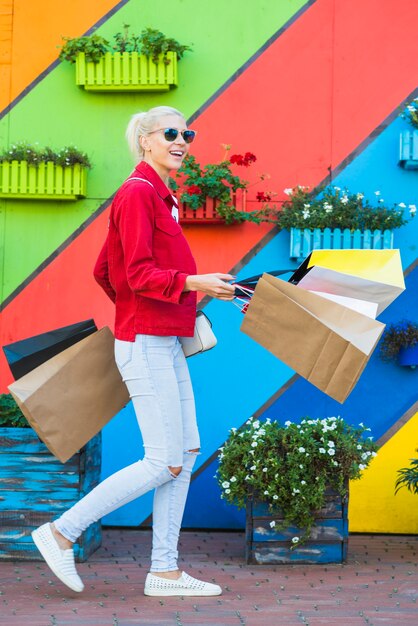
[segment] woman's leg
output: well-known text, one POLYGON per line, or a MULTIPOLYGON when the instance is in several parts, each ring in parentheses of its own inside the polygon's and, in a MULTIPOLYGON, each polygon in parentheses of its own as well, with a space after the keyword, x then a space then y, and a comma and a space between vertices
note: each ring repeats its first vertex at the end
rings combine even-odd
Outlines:
POLYGON ((144 442, 145 454, 144 459, 117 472, 102 482, 54 523, 56 530, 72 542, 93 522, 150 490, 175 479, 183 461, 183 440, 181 408, 177 381, 173 366, 173 351, 176 341, 175 337, 159 337, 138 335, 134 343, 115 340, 116 361, 130 393, 144 442))
POLYGON ((181 406, 184 450, 183 456, 182 469, 176 480, 165 483, 156 488, 154 497, 153 514, 153 539, 151 572, 157 573, 164 571, 177 572, 178 568, 177 564, 178 554, 177 548, 180 529, 189 487, 192 470, 199 452, 200 443, 196 419, 194 396, 187 363, 179 342, 177 342, 174 354, 174 369, 177 381, 181 406))

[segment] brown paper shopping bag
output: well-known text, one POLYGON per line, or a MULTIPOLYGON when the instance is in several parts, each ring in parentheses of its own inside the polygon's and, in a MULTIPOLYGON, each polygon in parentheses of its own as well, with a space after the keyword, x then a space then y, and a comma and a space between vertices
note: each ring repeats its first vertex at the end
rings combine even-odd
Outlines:
POLYGON ((266 274, 258 282, 242 324, 241 330, 267 349, 302 376, 327 394, 341 403, 345 400, 353 388, 371 355, 383 330, 385 325, 351 309, 266 274))
POLYGON ((114 359, 114 338, 109 328, 105 327, 82 340, 47 361, 10 385, 9 389, 27 419, 40 438, 60 461, 65 462, 97 433, 129 400, 128 390, 122 380, 114 359))

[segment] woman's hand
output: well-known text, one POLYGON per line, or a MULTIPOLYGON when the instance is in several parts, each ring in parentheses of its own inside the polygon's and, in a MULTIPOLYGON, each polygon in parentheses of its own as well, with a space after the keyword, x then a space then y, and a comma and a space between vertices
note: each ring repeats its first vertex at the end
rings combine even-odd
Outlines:
POLYGON ((235 277, 229 274, 217 273, 212 274, 198 275, 192 275, 188 276, 185 282, 184 291, 200 291, 210 296, 221 300, 230 301, 234 299, 235 287, 227 282, 235 279, 235 277))

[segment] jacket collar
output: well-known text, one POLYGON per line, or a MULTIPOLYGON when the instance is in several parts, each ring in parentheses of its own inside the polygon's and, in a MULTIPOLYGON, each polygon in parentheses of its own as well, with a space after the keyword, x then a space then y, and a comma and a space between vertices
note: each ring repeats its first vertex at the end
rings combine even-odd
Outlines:
POLYGON ((142 161, 136 166, 134 174, 147 179, 154 187, 159 196, 165 201, 169 202, 171 206, 176 204, 171 191, 168 188, 157 173, 148 163, 142 161))

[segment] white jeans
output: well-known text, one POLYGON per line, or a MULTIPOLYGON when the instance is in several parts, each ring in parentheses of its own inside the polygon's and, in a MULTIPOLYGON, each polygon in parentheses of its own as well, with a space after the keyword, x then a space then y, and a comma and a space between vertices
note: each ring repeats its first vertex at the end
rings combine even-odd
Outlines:
POLYGON ((74 542, 89 525, 123 505, 137 498, 150 490, 155 489, 153 508, 153 539, 151 561, 151 572, 177 570, 177 545, 191 474, 198 452, 189 452, 200 448, 200 443, 196 420, 194 397, 187 364, 178 338, 147 335, 137 335, 134 343, 115 339, 115 359, 132 400, 144 443, 145 454, 143 459, 115 473, 106 479, 53 523, 62 535, 74 542), (182 470, 177 477, 168 469, 182 466, 182 470))

